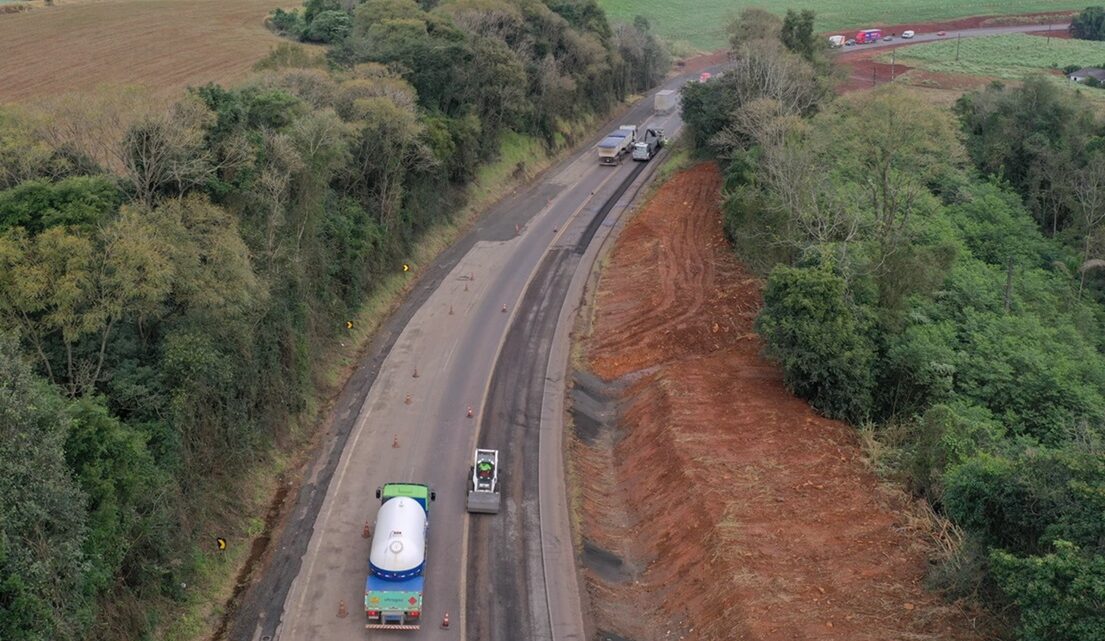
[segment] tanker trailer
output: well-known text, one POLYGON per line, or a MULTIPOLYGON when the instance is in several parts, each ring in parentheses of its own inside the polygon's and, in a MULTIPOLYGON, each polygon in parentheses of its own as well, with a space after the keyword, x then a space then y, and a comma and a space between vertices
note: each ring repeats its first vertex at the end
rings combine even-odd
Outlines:
POLYGON ((427 544, 429 503, 435 499, 435 494, 426 485, 407 483, 388 483, 377 490, 376 495, 381 501, 373 534, 369 562, 369 572, 365 586, 365 611, 367 619, 366 628, 382 629, 415 630, 420 628, 423 609, 424 574, 427 544))

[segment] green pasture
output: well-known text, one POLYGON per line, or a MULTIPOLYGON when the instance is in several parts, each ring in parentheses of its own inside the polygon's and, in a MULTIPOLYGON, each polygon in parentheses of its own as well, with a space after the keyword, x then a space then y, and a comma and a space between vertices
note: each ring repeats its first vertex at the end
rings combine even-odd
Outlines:
MULTIPOLYGON (((1006 79, 1020 79, 1050 69, 1061 69, 1067 66, 1105 66, 1105 42, 1059 39, 1019 34, 964 39, 958 43, 959 53, 956 61, 957 40, 951 39, 930 43, 920 44, 896 50, 896 61, 908 66, 943 73, 956 73, 1006 79)), ((884 54, 878 60, 889 61, 889 54, 884 54)))
POLYGON ((1088 5, 1087 1, 1051 0, 879 0, 875 2, 856 2, 852 0, 797 0, 790 2, 769 0, 597 0, 612 21, 631 22, 636 15, 645 15, 658 35, 675 42, 685 42, 699 49, 712 50, 723 47, 726 41, 725 26, 743 7, 757 6, 783 14, 789 8, 814 10, 818 16, 818 30, 827 30, 943 20, 981 15, 1009 15, 1048 11, 1079 10, 1088 5))

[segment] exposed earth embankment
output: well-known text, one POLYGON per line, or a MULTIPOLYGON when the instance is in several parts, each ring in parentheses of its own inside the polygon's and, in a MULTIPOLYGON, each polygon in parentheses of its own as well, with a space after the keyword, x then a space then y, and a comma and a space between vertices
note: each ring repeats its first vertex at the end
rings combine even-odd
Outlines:
POLYGON ((580 487, 576 508, 580 519, 586 580, 596 626, 604 639, 827 640, 980 639, 968 614, 924 589, 922 582, 933 539, 928 526, 905 496, 881 484, 866 464, 855 429, 821 417, 785 389, 779 369, 763 359, 753 324, 761 304, 761 282, 741 268, 723 234, 718 203, 721 178, 715 165, 708 162, 683 171, 666 183, 622 232, 607 261, 597 288, 581 361, 590 372, 579 372, 572 401, 576 437, 572 445, 572 472, 580 487))

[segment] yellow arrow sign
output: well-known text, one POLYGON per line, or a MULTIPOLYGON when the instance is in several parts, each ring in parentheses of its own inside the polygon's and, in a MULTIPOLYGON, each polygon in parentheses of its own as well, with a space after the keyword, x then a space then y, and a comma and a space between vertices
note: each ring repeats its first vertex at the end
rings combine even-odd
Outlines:
POLYGON ((227 541, 221 537, 217 537, 216 540, 218 550, 222 551, 226 550, 227 546, 227 541))
POLYGON ((346 322, 346 327, 349 331, 350 330, 353 328, 353 322, 350 320, 346 322))
POLYGON ((403 273, 404 272, 406 272, 410 271, 410 265, 405 263, 402 266, 403 273))

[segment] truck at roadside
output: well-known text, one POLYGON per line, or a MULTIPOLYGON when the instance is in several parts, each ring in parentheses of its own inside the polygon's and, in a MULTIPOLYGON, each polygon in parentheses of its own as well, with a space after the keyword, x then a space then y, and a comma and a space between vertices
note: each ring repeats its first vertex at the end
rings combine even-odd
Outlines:
POLYGON ((365 586, 366 629, 420 630, 423 608, 424 576, 426 560, 429 504, 437 497, 427 485, 412 483, 387 483, 375 492, 381 503, 376 516, 369 558, 369 572, 365 586))
POLYGON ((648 128, 645 132, 640 141, 636 142, 633 147, 632 156, 633 160, 648 162, 662 148, 665 142, 662 129, 648 128))
POLYGON ((609 134, 597 145, 599 158, 601 164, 609 165, 620 164, 624 155, 630 151, 632 145, 636 142, 637 130, 636 125, 624 125, 609 134))
POLYGON ((671 112, 677 107, 678 92, 668 89, 657 91, 654 98, 654 111, 658 114, 667 114, 671 112))

